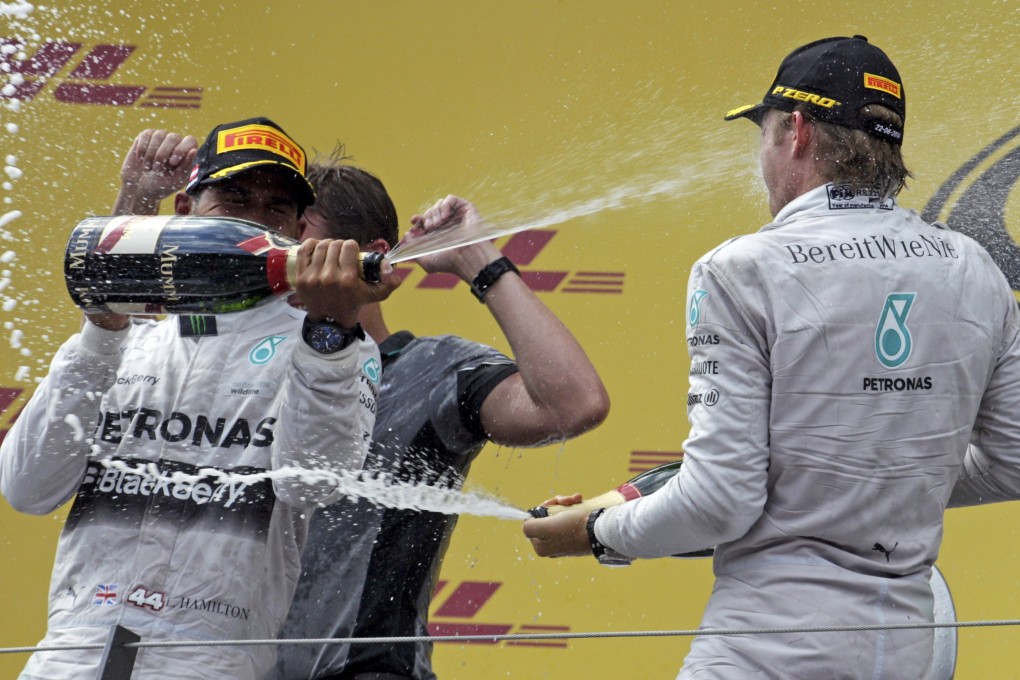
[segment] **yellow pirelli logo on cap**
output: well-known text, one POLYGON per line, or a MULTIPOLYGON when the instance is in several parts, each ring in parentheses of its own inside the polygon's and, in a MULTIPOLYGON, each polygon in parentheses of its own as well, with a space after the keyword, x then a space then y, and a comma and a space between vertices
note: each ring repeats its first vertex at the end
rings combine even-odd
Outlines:
POLYGON ((305 155, 301 148, 285 134, 272 127, 256 124, 252 124, 219 132, 217 136, 217 153, 253 149, 260 149, 288 159, 304 174, 306 162, 305 155))
POLYGON ((879 90, 887 92, 897 98, 901 98, 901 88, 900 84, 884 77, 872 74, 864 73, 864 84, 866 88, 879 90))

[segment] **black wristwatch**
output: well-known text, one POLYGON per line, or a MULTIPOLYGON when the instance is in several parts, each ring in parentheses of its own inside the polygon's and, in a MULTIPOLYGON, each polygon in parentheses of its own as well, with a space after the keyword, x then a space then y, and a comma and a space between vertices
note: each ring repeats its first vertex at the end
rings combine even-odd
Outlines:
POLYGON ((596 536, 595 529, 595 523, 598 518, 605 510, 605 508, 600 508, 591 512, 587 520, 586 527, 588 539, 594 555, 600 564, 604 566, 615 567, 629 566, 633 560, 601 543, 596 536))
POLYGON ((338 352, 348 347, 357 339, 364 340, 366 335, 360 325, 356 323, 352 329, 346 329, 333 319, 327 316, 318 321, 310 321, 306 316, 302 329, 302 336, 307 345, 317 352, 326 355, 338 352))
POLYGON ((471 291, 480 302, 484 303, 484 296, 500 277, 507 273, 512 272, 519 275, 520 273, 516 266, 506 257, 502 257, 484 266, 470 283, 471 291))

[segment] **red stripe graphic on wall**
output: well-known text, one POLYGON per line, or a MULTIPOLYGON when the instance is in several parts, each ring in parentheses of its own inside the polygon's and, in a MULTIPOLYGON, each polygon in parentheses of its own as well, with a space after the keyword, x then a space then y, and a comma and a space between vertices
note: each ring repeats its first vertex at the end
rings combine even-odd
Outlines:
POLYGON ((644 472, 660 465, 682 459, 683 457, 683 451, 661 451, 639 450, 630 452, 628 472, 634 475, 644 472))
POLYGON ((623 292, 624 272, 586 272, 578 272, 570 279, 561 291, 565 293, 601 293, 618 294, 623 292))
MULTIPOLYGON (((433 636, 504 636, 512 632, 516 634, 570 632, 569 626, 553 625, 519 624, 516 628, 513 624, 480 622, 475 620, 482 607, 490 601, 503 584, 502 582, 475 581, 464 581, 459 583, 434 612, 428 625, 429 634, 433 636), (438 620, 443 618, 461 620, 438 620)), ((509 640, 503 641, 508 646, 566 648, 567 640, 509 640)), ((458 644, 482 644, 495 645, 501 641, 491 639, 456 641, 437 641, 437 643, 450 642, 458 644)), ((436 599, 448 589, 449 581, 438 581, 433 595, 436 599)))
MULTIPOLYGON (((558 289, 565 293, 600 294, 618 294, 623 292, 625 272, 578 271, 572 274, 568 271, 558 270, 531 270, 530 266, 558 232, 554 230, 536 230, 513 234, 500 249, 502 254, 513 262, 520 270, 520 277, 533 292, 553 292, 558 289), (563 281, 568 282, 561 288, 563 281)), ((436 273, 427 275, 417 284, 418 288, 441 290, 449 290, 455 288, 462 281, 454 274, 436 273)))
POLYGON ((473 617, 478 611, 492 596, 498 590, 502 584, 498 582, 477 582, 467 581, 460 584, 441 606, 436 610, 435 615, 442 617, 447 616, 469 618, 473 617))
MULTIPOLYGON (((22 393, 24 389, 12 387, 0 387, 0 413, 4 413, 22 393)), ((8 421, 12 425, 16 421, 21 412, 21 409, 8 421)), ((1 443, 9 429, 0 429, 0 441, 1 443)))
POLYGON ((155 87, 138 106, 142 108, 182 108, 195 109, 200 108, 202 97, 203 88, 197 87, 155 87))
MULTIPOLYGON (((26 46, 21 38, 6 37, 0 40, 0 71, 22 76, 21 82, 0 94, 0 99, 33 100, 53 82, 52 96, 55 100, 67 104, 128 107, 136 105, 140 108, 200 108, 204 88, 192 86, 160 86, 111 84, 107 82, 119 73, 121 68, 136 52, 138 46, 129 44, 95 44, 76 60, 83 51, 84 43, 60 40, 48 41, 23 59, 18 58, 26 46), (73 63, 73 68, 63 76, 58 75, 73 63)), ((134 57, 135 61, 154 59, 144 53, 134 57)))

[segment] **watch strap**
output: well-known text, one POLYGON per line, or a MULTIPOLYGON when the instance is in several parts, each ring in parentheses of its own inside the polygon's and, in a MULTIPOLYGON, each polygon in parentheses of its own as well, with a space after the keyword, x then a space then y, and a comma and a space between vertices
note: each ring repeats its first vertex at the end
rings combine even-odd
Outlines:
POLYGON ((586 525, 587 536, 594 556, 599 560, 605 553, 605 547, 598 539, 595 532, 595 525, 596 521, 604 512, 606 508, 599 508, 590 513, 587 520, 586 525))
POLYGON ((606 508, 600 508, 591 512, 588 517, 586 525, 587 536, 592 549, 593 554, 601 565, 611 567, 617 567, 628 566, 632 563, 633 559, 622 554, 603 544, 596 535, 595 526, 597 519, 605 512, 606 508))
POLYGON ((506 273, 511 272, 520 275, 518 268, 506 257, 502 257, 484 266, 470 283, 470 287, 473 294, 480 302, 484 303, 484 297, 490 288, 506 273))

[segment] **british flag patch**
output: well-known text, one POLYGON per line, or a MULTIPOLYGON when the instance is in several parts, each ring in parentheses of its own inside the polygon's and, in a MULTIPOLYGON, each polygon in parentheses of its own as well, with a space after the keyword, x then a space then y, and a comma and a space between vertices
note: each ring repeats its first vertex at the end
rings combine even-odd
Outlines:
POLYGON ((118 584, 99 584, 97 588, 93 602, 94 606, 114 605, 118 604, 117 597, 118 584))

